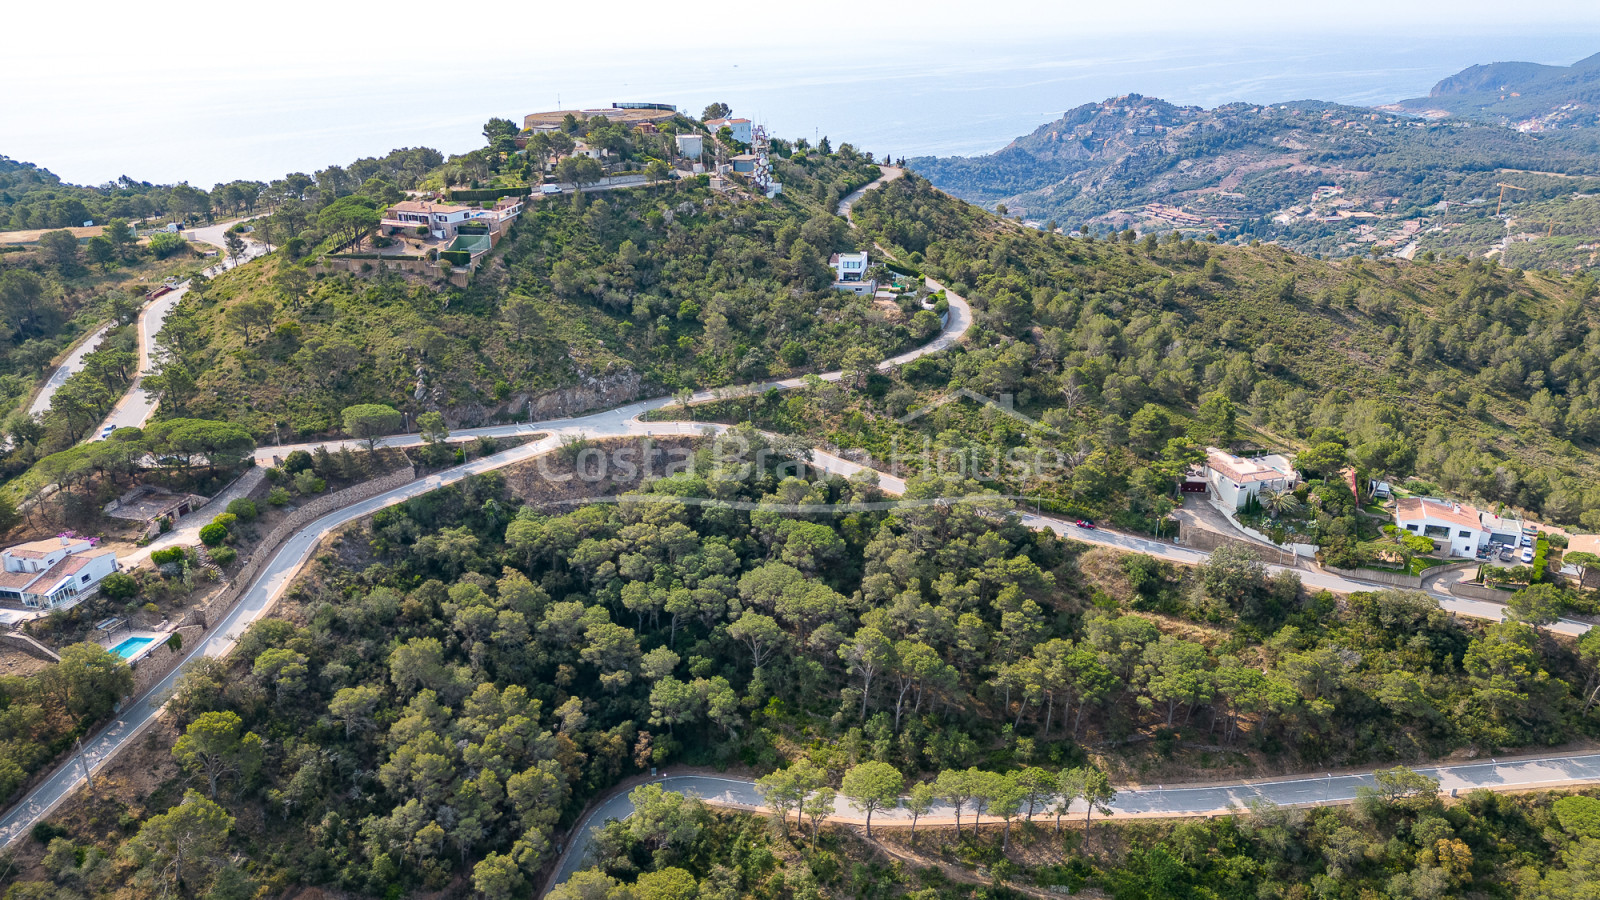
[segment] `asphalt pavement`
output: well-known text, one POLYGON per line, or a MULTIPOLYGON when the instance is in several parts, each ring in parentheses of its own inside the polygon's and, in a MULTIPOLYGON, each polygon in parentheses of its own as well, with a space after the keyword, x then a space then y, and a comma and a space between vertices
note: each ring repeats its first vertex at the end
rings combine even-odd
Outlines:
MULTIPOLYGON (((185 280, 178 288, 147 304, 138 318, 139 369, 133 383, 91 437, 97 436, 105 428, 142 427, 153 417, 160 396, 145 389, 143 381, 155 368, 156 338, 170 313, 188 292, 190 283, 185 280)), ((227 256, 224 235, 236 222, 228 222, 189 231, 187 238, 219 247, 218 262, 205 271, 211 277, 266 254, 265 245, 247 238, 244 252, 237 261, 227 256)))
MULTIPOLYGON (((1377 785, 1372 771, 1204 784, 1119 786, 1109 814, 1096 813, 1095 818, 1182 817, 1217 815, 1246 810, 1252 801, 1266 801, 1277 806, 1310 806, 1348 803, 1356 799, 1358 789, 1377 785)), ((1419 773, 1438 779, 1441 792, 1455 797, 1476 789, 1521 790, 1600 782, 1600 754, 1569 755, 1511 759, 1415 769, 1419 773)), ((649 781, 671 791, 700 798, 712 806, 750 811, 766 808, 752 779, 701 775, 663 775, 649 781)), ((625 789, 607 798, 583 820, 573 834, 546 889, 563 882, 575 872, 593 863, 587 855, 600 831, 609 820, 624 820, 634 811, 625 789)), ((829 822, 861 825, 866 818, 842 796, 836 798, 829 822)), ((941 802, 917 821, 919 825, 956 825, 955 809, 941 802)), ((910 825, 912 816, 899 807, 873 812, 873 825, 910 825)), ((1080 820, 1087 811, 1083 801, 1074 801, 1066 815, 1080 820)), ((971 827, 975 820, 971 808, 963 809, 960 824, 971 827)), ((1040 810, 1035 818, 1053 819, 1053 812, 1040 810)))

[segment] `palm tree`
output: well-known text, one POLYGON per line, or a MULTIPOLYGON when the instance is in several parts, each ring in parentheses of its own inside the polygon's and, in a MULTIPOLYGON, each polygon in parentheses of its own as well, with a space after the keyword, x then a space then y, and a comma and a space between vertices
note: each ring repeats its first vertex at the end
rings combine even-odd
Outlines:
POLYGON ((1260 500, 1263 507, 1275 520, 1281 515, 1298 513, 1302 508, 1302 504, 1292 491, 1286 490, 1269 490, 1261 491, 1260 500))

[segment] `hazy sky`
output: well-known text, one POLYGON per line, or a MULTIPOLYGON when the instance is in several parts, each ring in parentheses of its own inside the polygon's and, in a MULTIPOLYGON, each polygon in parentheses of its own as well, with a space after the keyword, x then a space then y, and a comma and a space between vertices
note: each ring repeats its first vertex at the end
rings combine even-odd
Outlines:
POLYGON ((801 0, 797 3, 536 2, 532 3, 314 2, 232 3, 29 0, 6 10, 7 32, 30 37, 7 46, 7 89, 0 92, 0 154, 40 163, 71 181, 96 183, 123 174, 155 181, 189 180, 202 186, 236 177, 269 178, 419 143, 456 153, 472 148, 485 117, 622 99, 664 100, 695 110, 712 99, 726 100, 786 135, 823 132, 898 154, 985 152, 1080 103, 1134 91, 1197 104, 1313 98, 1372 104, 1425 92, 1433 82, 1471 63, 1513 59, 1565 64, 1600 50, 1600 0, 1344 0, 1311 4, 1300 0, 1152 0, 1125 2, 801 0))

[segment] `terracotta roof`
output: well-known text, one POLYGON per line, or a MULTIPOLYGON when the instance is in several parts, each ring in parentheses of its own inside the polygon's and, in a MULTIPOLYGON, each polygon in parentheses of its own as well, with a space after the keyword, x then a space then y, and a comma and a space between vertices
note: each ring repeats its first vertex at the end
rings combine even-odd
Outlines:
POLYGON ((427 213, 442 213, 446 214, 467 211, 468 207, 451 204, 434 203, 429 201, 405 200, 396 203, 388 207, 388 211, 427 213))
POLYGON ((1288 473, 1263 464, 1255 460, 1247 460, 1216 448, 1207 448, 1207 466, 1238 484, 1242 484, 1282 479, 1288 477, 1288 473))
POLYGON ((1600 555, 1600 535, 1570 535, 1567 553, 1578 552, 1585 552, 1600 555))
POLYGON ((82 539, 73 539, 56 537, 26 542, 6 548, 5 552, 18 557, 42 557, 79 543, 82 539))
POLYGON ((0 589, 12 590, 21 592, 39 578, 41 573, 0 571, 0 589))
POLYGON ((1481 513, 1475 507, 1421 498, 1403 498, 1397 501, 1396 521, 1412 521, 1430 518, 1475 530, 1481 530, 1481 513))

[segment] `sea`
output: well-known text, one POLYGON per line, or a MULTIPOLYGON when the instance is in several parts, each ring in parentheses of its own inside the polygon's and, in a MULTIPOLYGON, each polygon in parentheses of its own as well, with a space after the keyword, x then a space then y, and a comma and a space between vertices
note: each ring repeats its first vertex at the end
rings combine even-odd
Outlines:
POLYGON ((606 106, 615 101, 665 102, 698 114, 707 102, 722 101, 780 137, 847 141, 878 156, 971 155, 992 152, 1075 106, 1133 92, 1206 108, 1234 101, 1268 103, 1310 98, 1369 106, 1426 94, 1435 82, 1471 64, 1512 59, 1563 65, 1600 51, 1599 20, 1594 28, 1532 35, 1384 31, 1378 22, 1372 34, 1102 35, 1009 41, 855 39, 803 47, 753 47, 740 40, 709 39, 687 49, 678 43, 608 55, 603 42, 563 51, 538 42, 488 42, 454 62, 430 63, 399 48, 392 59, 420 61, 387 67, 372 58, 294 58, 293 65, 185 66, 180 53, 110 84, 102 71, 78 75, 70 65, 48 73, 48 80, 0 95, 0 154, 43 165, 73 183, 99 184, 122 176, 159 183, 186 181, 202 188, 237 178, 265 180, 420 144, 457 154, 481 145, 481 125, 494 115, 519 121, 525 113, 556 108, 606 106))

